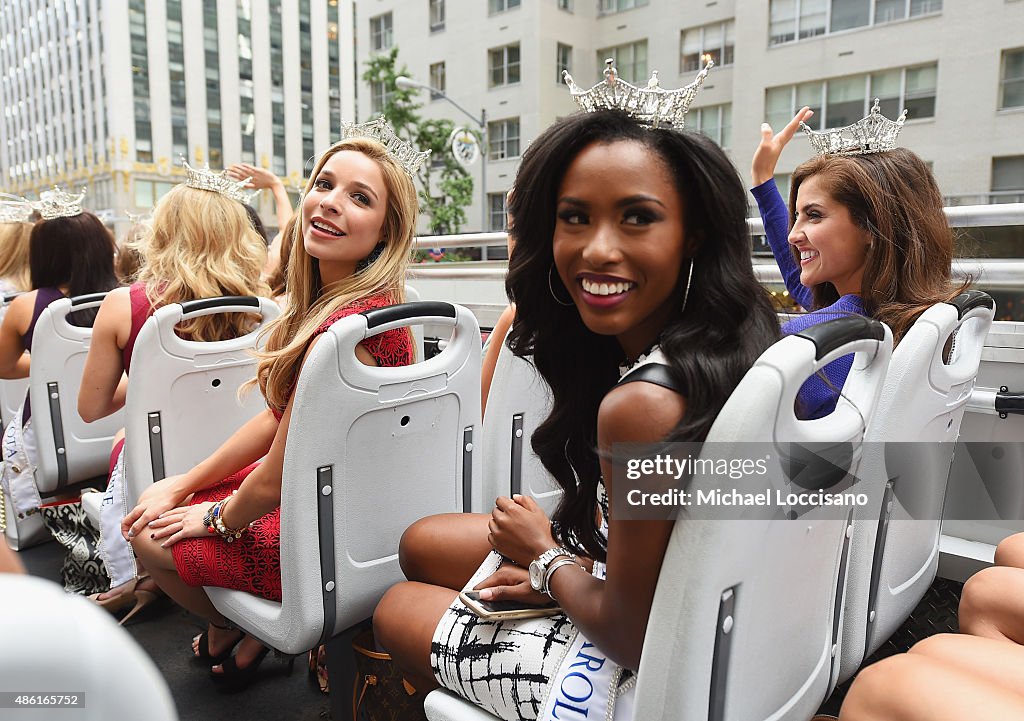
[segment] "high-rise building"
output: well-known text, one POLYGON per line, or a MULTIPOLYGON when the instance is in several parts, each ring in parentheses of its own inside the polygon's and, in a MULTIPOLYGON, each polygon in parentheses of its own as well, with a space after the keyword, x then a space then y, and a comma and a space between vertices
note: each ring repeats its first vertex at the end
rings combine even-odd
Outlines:
MULTIPOLYGON (((690 2, 678 0, 363 0, 357 5, 358 76, 371 54, 399 46, 399 63, 407 65, 415 80, 438 88, 467 110, 487 110, 488 230, 504 225, 503 203, 522 151, 546 125, 575 110, 560 77, 567 68, 581 86, 599 81, 606 57, 614 58, 621 77, 641 85, 657 69, 662 87, 678 87, 691 82, 706 55, 717 63, 687 117, 687 126, 708 134, 727 149, 745 180, 749 180, 749 162, 765 120, 778 130, 803 104, 815 108, 814 127, 843 125, 865 117, 875 96, 890 118, 906 107, 910 113, 899 142, 930 162, 950 205, 1024 200, 1024 0, 1000 0, 984 4, 938 0, 731 0, 690 2)), ((778 170, 783 193, 793 168, 811 154, 808 144, 799 137, 784 152, 778 170)), ((423 93, 424 116, 446 117, 473 128, 473 122, 437 95, 423 93)), ((374 115, 387 89, 360 83, 360 119, 374 115)), ((467 230, 479 229, 480 206, 473 205, 467 230)), ((471 171, 479 184, 480 166, 471 171)))
MULTIPOLYGON (((342 114, 353 114, 353 0, 11 0, 0 5, 0 129, 0 189, 28 195, 53 185, 89 186, 86 206, 111 218, 144 211, 183 177, 180 158, 218 168, 240 161, 271 169, 294 188, 309 171, 313 154, 338 138, 342 114)), ((275 217, 266 197, 262 213, 269 220, 275 217)))

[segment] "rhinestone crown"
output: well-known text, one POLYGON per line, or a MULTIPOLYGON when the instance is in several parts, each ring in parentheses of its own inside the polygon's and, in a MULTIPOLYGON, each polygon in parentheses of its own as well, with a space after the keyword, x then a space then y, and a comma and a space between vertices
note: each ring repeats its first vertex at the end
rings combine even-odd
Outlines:
POLYGON ((228 176, 226 170, 216 173, 212 172, 207 163, 205 168, 193 168, 183 156, 182 163, 186 171, 186 185, 192 188, 220 193, 226 197, 244 204, 248 204, 251 196, 245 189, 252 177, 237 181, 228 176))
POLYGON ((896 139, 905 122, 907 110, 903 110, 896 120, 890 120, 881 114, 879 98, 875 98, 868 116, 848 126, 820 131, 815 131, 801 121, 800 126, 807 136, 814 150, 820 155, 854 156, 888 151, 896 148, 896 139))
POLYGON ((373 120, 359 124, 348 122, 342 122, 342 139, 365 137, 375 140, 383 145, 386 151, 410 176, 414 176, 416 172, 431 154, 430 150, 422 151, 398 137, 384 116, 379 116, 373 120))
POLYGON ((65 217, 73 217, 79 215, 83 212, 82 202, 88 190, 83 188, 76 197, 55 185, 52 191, 41 191, 39 200, 32 204, 33 208, 39 212, 43 220, 48 220, 65 217))
POLYGON ((0 223, 24 223, 29 222, 33 211, 32 204, 25 198, 4 193, 0 193, 0 223))
POLYGON ((714 63, 711 59, 688 86, 674 90, 666 90, 660 87, 657 71, 653 71, 646 87, 642 89, 619 78, 613 59, 605 60, 604 80, 585 91, 577 85, 568 71, 563 71, 563 80, 569 88, 572 98, 582 111, 587 112, 612 109, 619 110, 651 127, 683 128, 686 113, 714 63))

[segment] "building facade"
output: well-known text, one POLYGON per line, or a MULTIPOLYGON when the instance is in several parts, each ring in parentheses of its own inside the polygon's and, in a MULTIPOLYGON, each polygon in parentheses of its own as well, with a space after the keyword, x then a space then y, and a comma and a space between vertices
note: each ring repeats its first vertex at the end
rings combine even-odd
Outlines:
MULTIPOLYGON (((350 115, 355 104, 352 0, 17 0, 0 5, 0 129, 0 185, 6 191, 30 196, 55 184, 89 188, 85 205, 111 220, 146 211, 183 176, 180 158, 218 168, 240 161, 271 169, 295 189, 310 170, 313 154, 338 138, 343 109, 350 115)), ((271 226, 277 225, 270 198, 262 198, 260 210, 271 226)))
MULTIPOLYGON (((621 78, 643 84, 655 69, 664 88, 689 84, 708 54, 717 63, 688 115, 687 125, 707 133, 726 148, 745 180, 749 180, 749 162, 765 120, 778 129, 805 103, 816 110, 813 125, 840 126, 864 117, 877 96, 885 113, 894 118, 905 107, 910 112, 900 142, 930 162, 949 205, 1024 200, 1024 0, 991 0, 982 4, 942 0, 734 0, 683 2, 678 0, 359 0, 356 11, 358 76, 371 54, 399 46, 399 63, 407 65, 415 80, 438 88, 468 110, 485 109, 488 122, 488 231, 504 227, 503 198, 512 183, 520 154, 544 127, 575 109, 561 80, 561 69, 568 69, 581 86, 599 81, 606 56, 615 58, 621 78)), ((783 152, 777 176, 784 193, 792 170, 810 154, 809 146, 799 137, 783 152)), ((446 117, 474 128, 473 123, 442 98, 423 93, 425 117, 446 117)), ((371 117, 383 89, 359 82, 360 119, 371 117)), ((480 206, 470 208, 468 230, 479 230, 480 206)), ((480 183, 480 164, 470 172, 480 183)))

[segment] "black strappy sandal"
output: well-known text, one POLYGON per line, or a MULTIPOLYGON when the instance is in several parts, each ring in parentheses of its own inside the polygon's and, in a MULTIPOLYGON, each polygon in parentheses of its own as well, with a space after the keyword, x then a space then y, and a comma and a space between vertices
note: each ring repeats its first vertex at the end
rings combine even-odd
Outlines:
POLYGON ((224 626, 218 625, 211 622, 209 625, 220 630, 232 630, 239 631, 239 637, 228 646, 225 650, 220 653, 212 656, 209 651, 209 629, 202 632, 198 638, 198 654, 193 653, 193 661, 199 663, 210 666, 217 665, 225 662, 231 655, 235 648, 242 640, 245 636, 244 632, 229 624, 224 626))
MULTIPOLYGON (((211 668, 211 676, 218 681, 228 690, 234 692, 245 690, 256 680, 259 669, 263 661, 272 649, 265 645, 245 668, 240 668, 237 664, 235 655, 228 658, 222 663, 222 673, 215 673, 211 668)), ((292 672, 296 655, 285 655, 278 651, 274 650, 275 656, 287 659, 288 675, 292 672)))

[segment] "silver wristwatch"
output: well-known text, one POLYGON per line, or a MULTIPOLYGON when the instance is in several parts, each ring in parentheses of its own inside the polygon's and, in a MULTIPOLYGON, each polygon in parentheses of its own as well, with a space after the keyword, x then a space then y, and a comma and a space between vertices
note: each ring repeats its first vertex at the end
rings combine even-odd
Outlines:
POLYGON ((535 560, 530 563, 529 568, 529 575, 531 586, 535 591, 541 592, 545 592, 545 578, 548 565, 556 558, 560 556, 565 556, 575 561, 576 555, 562 547, 556 547, 548 550, 543 553, 535 560))

